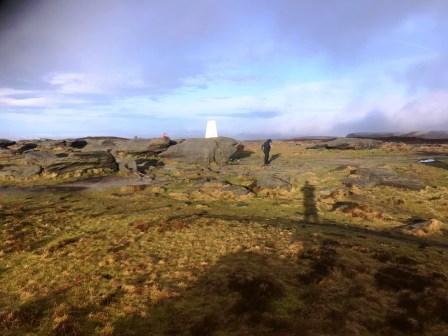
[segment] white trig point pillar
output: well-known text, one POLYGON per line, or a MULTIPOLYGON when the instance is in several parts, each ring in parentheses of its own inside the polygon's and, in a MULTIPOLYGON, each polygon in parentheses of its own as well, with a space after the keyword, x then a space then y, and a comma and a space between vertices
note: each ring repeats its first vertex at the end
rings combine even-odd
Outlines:
POLYGON ((206 129, 205 138, 213 138, 218 137, 216 122, 215 120, 208 120, 207 123, 206 129))

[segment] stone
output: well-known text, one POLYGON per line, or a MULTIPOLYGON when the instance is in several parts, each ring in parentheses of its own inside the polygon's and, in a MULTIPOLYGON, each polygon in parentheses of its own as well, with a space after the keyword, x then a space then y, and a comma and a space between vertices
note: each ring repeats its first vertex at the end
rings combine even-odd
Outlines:
POLYGON ((35 143, 25 143, 16 150, 17 153, 20 154, 24 153, 24 152, 32 150, 38 147, 39 146, 35 143))
POLYGON ((166 137, 161 138, 149 139, 141 139, 121 141, 115 141, 115 150, 120 152, 124 152, 128 154, 142 154, 142 153, 155 155, 160 153, 166 150, 172 143, 170 139, 166 137))
POLYGON ((10 146, 15 144, 17 142, 5 139, 0 139, 0 147, 1 149, 6 148, 10 146))
POLYGON ((113 172, 117 170, 117 164, 114 158, 110 153, 102 151, 92 152, 66 151, 68 152, 55 153, 44 151, 32 151, 24 153, 21 157, 23 161, 20 167, 14 168, 17 170, 25 170, 29 167, 37 166, 42 168, 40 173, 46 176, 58 176, 67 174, 78 175, 82 175, 88 172, 94 172, 100 174, 113 172))
POLYGON ((28 178, 39 175, 42 171, 42 167, 37 165, 0 165, 0 178, 28 178))
POLYGON ((58 156, 53 160, 44 165, 44 173, 57 176, 69 173, 76 173, 81 175, 90 171, 94 171, 100 173, 112 172, 117 171, 118 167, 114 158, 110 153, 98 151, 96 152, 72 152, 65 156, 58 156))
POLYGON ((67 144, 68 146, 74 148, 81 149, 85 147, 88 143, 86 140, 80 139, 76 139, 78 140, 68 141, 67 144))
POLYGON ((262 174, 256 178, 256 181, 252 184, 251 189, 258 191, 262 189, 280 189, 288 191, 291 191, 292 187, 289 177, 283 177, 273 174, 262 174))
POLYGON ((359 185, 363 186, 367 185, 378 186, 388 186, 397 188, 408 189, 417 191, 425 188, 425 184, 419 180, 415 178, 398 174, 391 170, 386 168, 360 168, 354 170, 350 176, 343 181, 346 186, 359 185))
POLYGON ((426 237, 436 235, 441 235, 442 231, 445 226, 442 222, 436 219, 432 219, 425 221, 418 221, 400 227, 399 230, 403 233, 411 235, 418 237, 426 237))
POLYGON ((236 152, 241 149, 237 141, 231 138, 221 137, 216 138, 202 139, 189 139, 170 147, 158 156, 165 158, 170 158, 189 163, 208 164, 214 163, 221 165, 227 163, 236 152))
MULTIPOLYGON (((158 166, 162 164, 157 158, 158 154, 166 150, 173 142, 167 137, 152 139, 140 139, 124 141, 114 141, 114 147, 111 152, 119 166, 119 171, 123 173, 145 173, 152 167, 158 166)), ((111 144, 110 140, 107 144, 111 144)))
MULTIPOLYGON (((41 166, 47 166, 49 165, 58 159, 58 155, 55 154, 50 152, 44 151, 31 151, 24 154, 24 158, 26 163, 29 164, 38 164, 41 166)), ((59 156, 60 157, 64 155, 68 156, 69 155, 65 153, 61 153, 59 156)))
POLYGON ((67 149, 67 141, 63 140, 40 140, 38 143, 38 150, 45 151, 66 151, 67 149))
POLYGON ((313 149, 322 149, 322 148, 326 149, 349 150, 356 150, 371 149, 375 149, 381 147, 383 141, 369 139, 349 138, 337 138, 337 139, 323 143, 318 144, 310 148, 313 149))

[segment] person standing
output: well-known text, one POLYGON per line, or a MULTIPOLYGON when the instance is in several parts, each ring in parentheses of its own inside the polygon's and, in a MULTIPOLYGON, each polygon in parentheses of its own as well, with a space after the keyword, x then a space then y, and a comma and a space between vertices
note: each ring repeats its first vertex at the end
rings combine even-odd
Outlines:
POLYGON ((264 153, 264 165, 268 165, 269 163, 269 158, 271 147, 272 140, 270 138, 263 143, 261 147, 264 153))

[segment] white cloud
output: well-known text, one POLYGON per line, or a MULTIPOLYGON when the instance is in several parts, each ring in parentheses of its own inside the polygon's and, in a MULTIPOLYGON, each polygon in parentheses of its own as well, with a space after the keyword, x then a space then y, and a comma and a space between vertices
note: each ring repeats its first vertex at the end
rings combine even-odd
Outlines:
POLYGON ((63 107, 69 104, 74 105, 87 104, 86 100, 76 97, 68 97, 57 93, 53 91, 37 90, 22 90, 11 88, 0 88, 0 106, 16 108, 48 108, 63 107))
POLYGON ((38 107, 47 106, 52 104, 52 100, 48 97, 42 96, 30 90, 20 90, 12 88, 0 88, 0 106, 13 107, 38 107))
POLYGON ((51 100, 45 97, 23 98, 1 97, 0 98, 0 106, 15 107, 39 107, 48 106, 52 104, 51 100))
POLYGON ((12 88, 0 88, 0 97, 17 96, 30 94, 33 91, 27 90, 20 90, 12 88))
POLYGON ((64 94, 106 94, 111 93, 120 89, 139 89, 144 87, 145 85, 144 81, 137 75, 131 74, 121 74, 117 73, 113 74, 93 74, 69 72, 63 73, 55 73, 50 75, 44 80, 56 88, 57 92, 64 94))
POLYGON ((401 126, 405 130, 422 130, 422 127, 435 130, 448 128, 448 91, 436 91, 425 95, 422 97, 408 103, 404 106, 392 116, 394 123, 401 126))

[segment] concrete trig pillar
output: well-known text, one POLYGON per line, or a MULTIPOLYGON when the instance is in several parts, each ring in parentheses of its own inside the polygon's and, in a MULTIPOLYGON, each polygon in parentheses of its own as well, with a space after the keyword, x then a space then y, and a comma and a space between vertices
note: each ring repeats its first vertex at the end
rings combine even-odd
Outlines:
POLYGON ((207 123, 206 129, 205 138, 213 138, 218 137, 216 122, 215 120, 208 120, 207 123))

